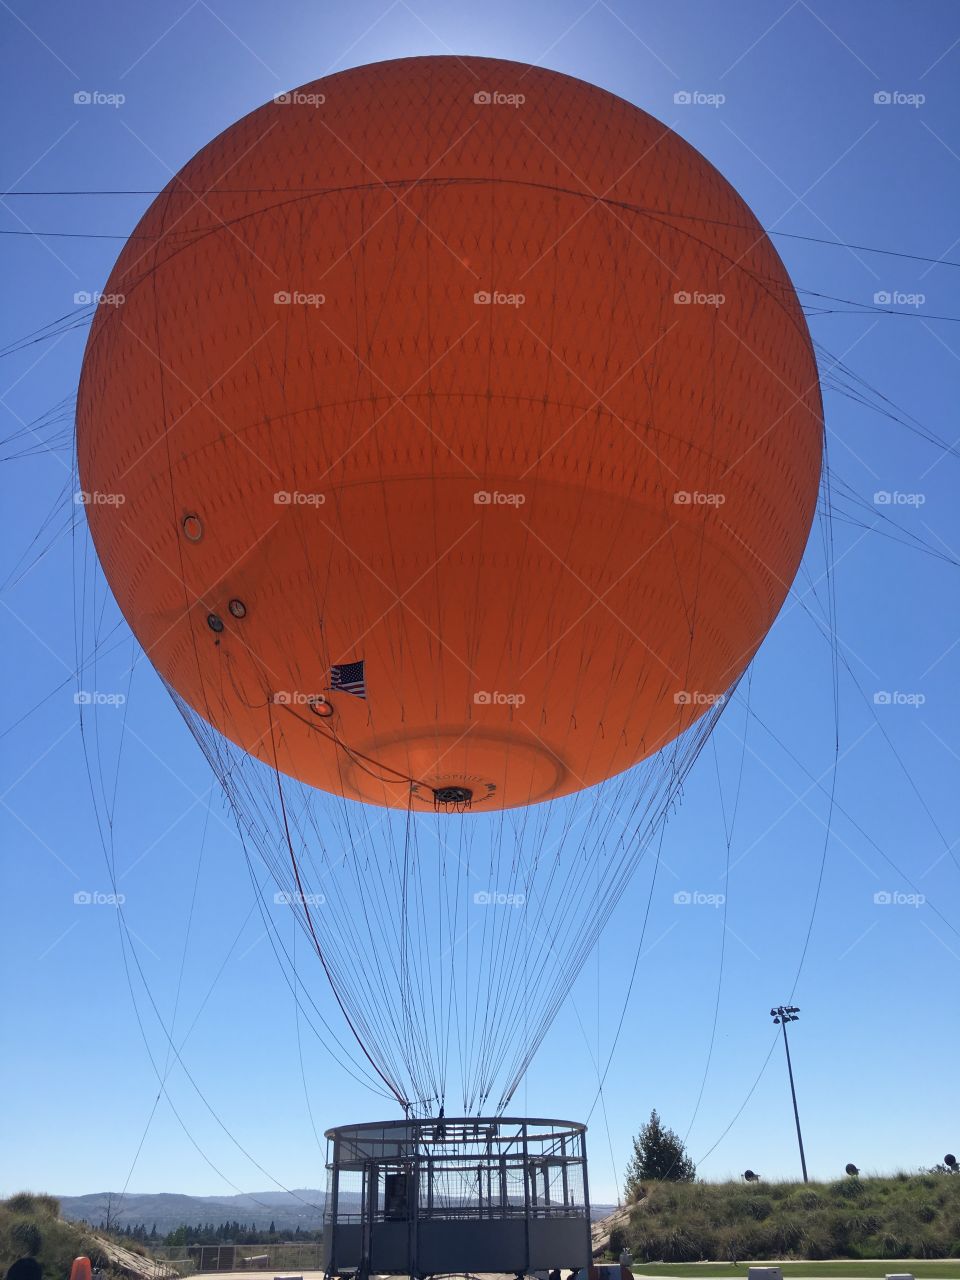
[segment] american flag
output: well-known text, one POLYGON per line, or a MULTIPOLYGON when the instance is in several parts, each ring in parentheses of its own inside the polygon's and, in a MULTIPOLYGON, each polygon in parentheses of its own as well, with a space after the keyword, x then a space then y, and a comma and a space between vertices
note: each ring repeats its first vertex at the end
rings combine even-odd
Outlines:
POLYGON ((366 692, 364 666, 364 659, 358 661, 336 665, 330 667, 330 690, 344 692, 360 698, 366 698, 366 692))

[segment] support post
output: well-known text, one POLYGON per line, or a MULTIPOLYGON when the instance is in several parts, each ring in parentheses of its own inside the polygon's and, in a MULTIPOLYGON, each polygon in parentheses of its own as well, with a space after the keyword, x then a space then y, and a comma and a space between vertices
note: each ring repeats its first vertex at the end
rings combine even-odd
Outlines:
POLYGON ((589 1276, 589 1268, 592 1263, 592 1240, 590 1208, 585 1133, 585 1129, 579 1135, 580 1151, 583 1174, 583 1186, 584 1202, 587 1267, 589 1276))

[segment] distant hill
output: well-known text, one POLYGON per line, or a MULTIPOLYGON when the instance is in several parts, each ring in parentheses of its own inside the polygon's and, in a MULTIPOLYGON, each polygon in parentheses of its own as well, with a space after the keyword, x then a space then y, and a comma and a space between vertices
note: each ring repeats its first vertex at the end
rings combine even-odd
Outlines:
MULTIPOLYGON (((227 1196, 191 1196, 174 1193, 126 1194, 104 1192, 85 1195, 59 1197, 63 1217, 75 1221, 85 1221, 97 1226, 108 1218, 118 1227, 134 1226, 143 1223, 149 1232, 155 1223, 159 1234, 165 1234, 183 1225, 237 1220, 244 1224, 267 1230, 272 1220, 278 1232, 293 1234, 299 1225, 301 1232, 321 1228, 325 1191, 315 1189, 299 1189, 291 1193, 274 1191, 227 1196)), ((607 1215, 615 1206, 595 1203, 592 1207, 592 1217, 597 1220, 607 1215)))
POLYGON ((59 1197, 63 1216, 72 1221, 84 1220, 95 1226, 109 1218, 118 1227, 135 1226, 143 1222, 150 1231, 155 1223, 159 1233, 164 1234, 182 1225, 239 1220, 243 1224, 267 1230, 272 1221, 279 1232, 312 1231, 321 1227, 325 1192, 314 1188, 291 1192, 270 1192, 225 1196, 192 1196, 173 1193, 125 1194, 105 1192, 59 1197))

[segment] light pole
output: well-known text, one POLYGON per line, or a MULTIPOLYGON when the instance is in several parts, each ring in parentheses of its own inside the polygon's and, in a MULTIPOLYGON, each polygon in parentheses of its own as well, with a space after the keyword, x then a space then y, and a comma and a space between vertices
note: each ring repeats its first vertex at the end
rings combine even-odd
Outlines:
POLYGON ((775 1024, 782 1026, 792 1100, 804 1183, 808 1183, 808 1177, 799 1117, 787 1032, 787 1022, 798 1021, 799 1009, 795 1006, 779 1006, 770 1010, 772 1018, 775 1024))

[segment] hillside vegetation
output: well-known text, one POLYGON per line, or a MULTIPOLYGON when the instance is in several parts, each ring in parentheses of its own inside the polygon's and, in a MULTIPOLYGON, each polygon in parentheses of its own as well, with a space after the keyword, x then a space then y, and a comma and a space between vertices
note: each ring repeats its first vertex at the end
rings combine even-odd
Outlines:
POLYGON ((850 1258, 939 1258, 960 1256, 960 1176, 921 1173, 879 1177, 849 1178, 829 1183, 764 1182, 754 1183, 644 1183, 642 1198, 630 1209, 628 1221, 611 1234, 611 1249, 615 1253, 624 1243, 632 1250, 635 1262, 680 1262, 850 1258))
POLYGON ((87 1227, 61 1220, 59 1202, 53 1196, 23 1192, 0 1202, 0 1274, 4 1274, 12 1262, 23 1256, 34 1256, 42 1267, 44 1280, 67 1280, 74 1257, 86 1255, 97 1261, 99 1250, 87 1227))

